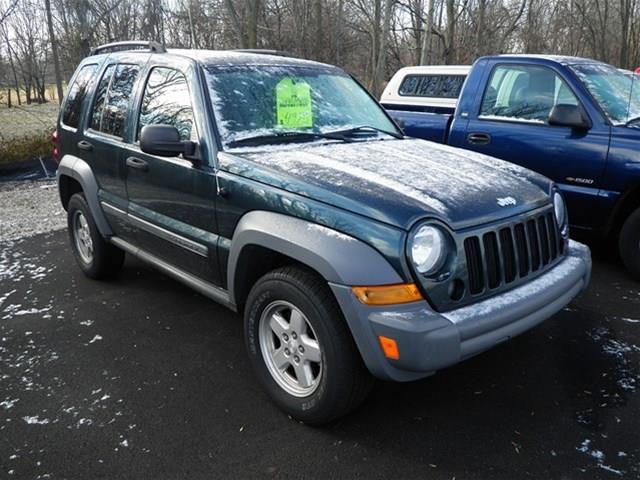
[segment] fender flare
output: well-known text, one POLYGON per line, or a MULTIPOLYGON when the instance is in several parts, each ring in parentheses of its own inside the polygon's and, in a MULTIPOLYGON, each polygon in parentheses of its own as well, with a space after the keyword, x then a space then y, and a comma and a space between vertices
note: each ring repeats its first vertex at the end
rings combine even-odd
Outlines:
POLYGON ((100 206, 98 195, 99 188, 94 174, 88 163, 81 159, 72 155, 65 155, 60 162, 56 173, 59 193, 61 192, 60 183, 61 179, 65 176, 72 178, 78 182, 81 186, 92 215, 98 229, 104 237, 112 236, 113 232, 100 206))
POLYGON ((298 218, 267 211, 253 211, 243 215, 234 232, 228 261, 227 282, 230 299, 235 302, 235 286, 236 270, 244 247, 250 245, 262 246, 292 258, 317 271, 327 282, 344 285, 379 285, 405 283, 402 278, 380 253, 367 244, 353 237, 327 227, 298 218))

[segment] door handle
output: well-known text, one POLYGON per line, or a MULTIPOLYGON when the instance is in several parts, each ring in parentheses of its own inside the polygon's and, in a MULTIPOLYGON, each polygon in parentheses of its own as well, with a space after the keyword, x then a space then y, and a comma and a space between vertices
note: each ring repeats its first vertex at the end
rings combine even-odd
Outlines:
POLYGON ((148 171, 148 163, 145 161, 141 159, 134 157, 130 157, 126 159, 126 164, 128 167, 144 171, 148 171))
POLYGON ((467 136, 467 139, 468 143, 475 145, 488 145, 491 141, 491 137, 489 134, 483 133, 472 133, 467 136))
POLYGON ((93 149, 93 145, 89 142, 84 140, 77 142, 77 147, 81 150, 88 151, 92 151, 93 149))

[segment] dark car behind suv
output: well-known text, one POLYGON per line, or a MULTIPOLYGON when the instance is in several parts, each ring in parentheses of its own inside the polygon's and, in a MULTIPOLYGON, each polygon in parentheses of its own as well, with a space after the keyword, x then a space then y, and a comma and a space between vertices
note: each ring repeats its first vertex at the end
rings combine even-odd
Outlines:
POLYGON ((386 113, 356 81, 336 67, 298 59, 256 53, 170 50, 149 41, 101 46, 79 64, 63 105, 56 134, 60 198, 67 212, 71 246, 80 267, 89 278, 112 277, 122 266, 126 251, 244 316, 247 351, 258 378, 277 405, 296 418, 309 423, 326 422, 353 409, 368 393, 373 376, 403 382, 425 377, 523 332, 557 312, 588 284, 590 269, 589 249, 568 239, 567 215, 562 196, 551 181, 526 169, 482 155, 405 137, 386 113))

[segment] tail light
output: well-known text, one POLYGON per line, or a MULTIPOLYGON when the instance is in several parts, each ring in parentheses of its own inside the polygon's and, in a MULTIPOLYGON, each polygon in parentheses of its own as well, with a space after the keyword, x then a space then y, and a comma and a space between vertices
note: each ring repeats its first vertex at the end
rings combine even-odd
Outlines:
POLYGON ((59 144, 59 140, 58 129, 54 130, 54 131, 51 136, 51 140, 53 144, 52 157, 55 162, 59 162, 60 158, 59 144))

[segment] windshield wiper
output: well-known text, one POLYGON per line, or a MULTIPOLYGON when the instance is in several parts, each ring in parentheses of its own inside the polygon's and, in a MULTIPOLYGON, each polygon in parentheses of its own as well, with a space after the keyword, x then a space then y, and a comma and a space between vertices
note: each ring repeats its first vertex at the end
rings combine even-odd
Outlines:
POLYGON ((284 131, 270 134, 250 136, 229 142, 227 146, 232 148, 240 146, 246 146, 266 144, 275 144, 293 142, 302 142, 317 139, 326 139, 337 140, 345 142, 350 142, 353 140, 346 138, 339 132, 322 133, 316 132, 284 131))
POLYGON ((335 135, 339 135, 345 137, 362 132, 370 131, 385 134, 393 137, 397 139, 401 139, 404 138, 402 134, 395 132, 389 131, 372 126, 367 125, 359 126, 347 129, 328 132, 327 134, 335 135))
POLYGON ((638 124, 636 123, 640 122, 640 116, 638 117, 634 117, 628 120, 625 124, 625 126, 636 126, 633 124, 638 124))

